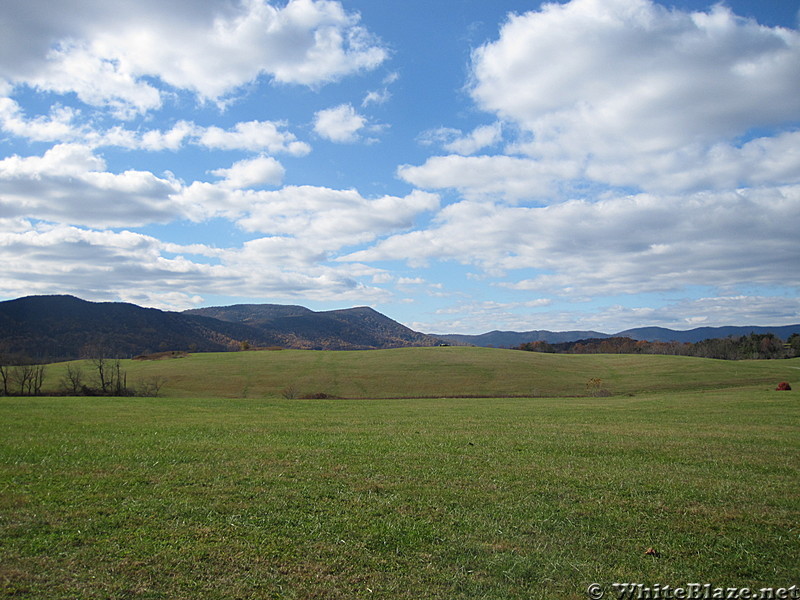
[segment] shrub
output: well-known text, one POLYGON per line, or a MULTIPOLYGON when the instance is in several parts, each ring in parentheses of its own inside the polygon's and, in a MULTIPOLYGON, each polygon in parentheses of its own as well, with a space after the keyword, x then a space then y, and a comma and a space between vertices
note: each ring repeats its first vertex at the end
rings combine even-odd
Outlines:
POLYGON ((285 387, 281 394, 284 399, 296 399, 300 397, 300 393, 297 387, 293 385, 285 387))
POLYGON ((599 378, 590 378, 586 384, 586 388, 588 395, 595 397, 606 397, 611 395, 611 392, 607 389, 604 386, 603 380, 599 378))

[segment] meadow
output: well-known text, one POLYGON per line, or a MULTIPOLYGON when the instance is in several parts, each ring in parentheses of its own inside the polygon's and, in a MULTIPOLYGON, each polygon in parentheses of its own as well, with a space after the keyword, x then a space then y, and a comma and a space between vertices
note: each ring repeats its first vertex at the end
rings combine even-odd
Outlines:
MULTIPOLYGON (((409 598, 585 598, 588 584, 600 583, 612 599, 614 581, 678 586, 696 582, 722 587, 787 587, 800 583, 800 410, 796 392, 773 391, 782 379, 800 387, 800 360, 729 362, 666 356, 566 356, 468 348, 435 348, 360 352, 245 352, 123 364, 131 377, 165 377, 162 398, 0 398, 0 596, 56 599, 409 598), (288 387, 339 396, 335 399, 283 398, 288 387), (594 397, 590 379, 601 379, 604 394, 594 397)), ((55 382, 60 366, 50 366, 47 375, 55 382)))
MULTIPOLYGON (((202 353, 166 360, 122 360, 121 364, 131 386, 154 379, 165 382, 159 394, 167 397, 184 398, 274 398, 288 396, 328 395, 343 398, 521 397, 585 396, 590 380, 600 381, 594 392, 615 395, 724 389, 756 385, 774 389, 778 382, 800 380, 800 359, 727 361, 677 356, 643 355, 566 355, 471 347, 430 347, 361 351, 309 351, 297 350, 202 353)), ((91 378, 92 366, 86 361, 48 365, 44 389, 57 389, 69 363, 82 368, 85 378, 91 378)))

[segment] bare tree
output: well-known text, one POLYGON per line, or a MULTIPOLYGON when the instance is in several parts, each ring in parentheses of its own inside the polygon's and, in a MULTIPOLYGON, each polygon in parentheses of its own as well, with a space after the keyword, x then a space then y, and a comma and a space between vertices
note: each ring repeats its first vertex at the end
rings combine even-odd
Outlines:
POLYGON ((95 344, 90 344, 85 346, 82 352, 83 357, 89 361, 92 366, 96 377, 97 389, 98 392, 105 395, 115 395, 119 396, 130 395, 127 385, 127 374, 121 367, 121 360, 117 358, 113 359, 108 358, 108 353, 103 345, 95 344))
POLYGON ((64 391, 76 395, 80 394, 83 390, 84 386, 84 376, 82 368, 78 365, 74 364, 68 364, 66 375, 61 380, 61 386, 64 391))
POLYGON ((165 378, 159 375, 155 375, 147 379, 138 386, 137 395, 145 397, 158 397, 161 389, 166 382, 165 378))
POLYGON ((2 392, 4 396, 9 396, 9 385, 11 381, 11 372, 13 368, 9 365, 0 362, 0 378, 2 381, 2 392))
POLYGON ((45 366, 41 364, 23 364, 15 367, 11 375, 17 386, 19 396, 31 396, 40 394, 44 378, 45 366))

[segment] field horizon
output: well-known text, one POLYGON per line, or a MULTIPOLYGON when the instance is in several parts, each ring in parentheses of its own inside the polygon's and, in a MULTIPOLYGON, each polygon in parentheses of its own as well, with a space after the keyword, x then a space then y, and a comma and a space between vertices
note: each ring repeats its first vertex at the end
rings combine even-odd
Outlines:
MULTIPOLYGON (((131 385, 156 379, 162 384, 160 395, 170 397, 258 398, 320 396, 347 398, 507 397, 577 397, 591 395, 616 395, 750 387, 773 389, 781 380, 796 385, 800 377, 800 359, 727 361, 683 356, 604 354, 579 355, 551 354, 500 349, 450 346, 348 351, 305 350, 253 351, 189 354, 182 357, 157 360, 122 360, 121 365, 131 385)), ((69 365, 81 368, 87 381, 94 375, 88 361, 49 364, 43 389, 56 391, 69 365)))

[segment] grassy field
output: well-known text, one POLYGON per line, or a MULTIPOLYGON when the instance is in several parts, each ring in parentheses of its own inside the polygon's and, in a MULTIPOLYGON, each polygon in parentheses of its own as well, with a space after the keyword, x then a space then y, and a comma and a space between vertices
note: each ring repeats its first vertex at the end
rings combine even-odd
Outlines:
MULTIPOLYGON (((484 396, 489 397, 523 396, 528 397, 582 396, 587 394, 587 381, 600 378, 603 392, 615 395, 718 389, 757 385, 773 390, 779 381, 800 381, 800 359, 765 361, 725 361, 687 357, 647 355, 561 355, 483 348, 459 347, 435 347, 371 351, 333 352, 292 350, 196 354, 183 358, 154 361, 121 361, 131 385, 157 377, 165 381, 161 394, 168 397, 270 398, 282 397, 287 390, 299 396, 321 393, 344 398, 441 397, 484 396)), ((67 366, 61 364, 48 367, 45 389, 57 389, 67 366)), ((86 376, 91 375, 91 366, 82 363, 86 376)))
POLYGON ((198 369, 169 393, 187 389, 195 398, 0 398, 0 596, 35 599, 423 598, 460 599, 585 598, 586 585, 598 581, 613 598, 612 582, 682 585, 695 581, 716 586, 785 587, 800 583, 800 407, 796 392, 773 392, 777 380, 788 379, 797 390, 796 361, 729 363, 667 357, 575 357, 496 352, 489 363, 478 360, 484 349, 435 349, 402 380, 395 371, 415 353, 397 350, 390 369, 379 353, 244 353, 217 355, 239 397, 201 397, 199 386, 217 386, 222 376, 206 372, 212 357, 199 356, 156 363, 125 364, 134 369, 198 369), (602 377, 616 397, 289 400, 272 396, 294 376, 304 376, 310 392, 322 383, 346 396, 351 389, 386 397, 417 388, 430 395, 472 386, 483 392, 504 386, 516 363, 532 367, 524 385, 556 386, 562 396, 585 394, 586 377, 602 377), (374 376, 352 383, 346 378, 359 374, 352 357, 374 376), (470 384, 444 374, 461 364, 470 384), (264 365, 264 373, 250 373, 236 359, 264 365), (307 365, 292 371, 291 356, 307 365))

